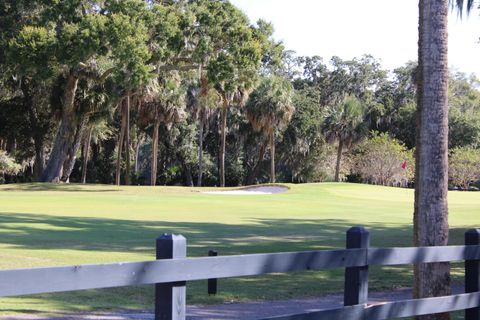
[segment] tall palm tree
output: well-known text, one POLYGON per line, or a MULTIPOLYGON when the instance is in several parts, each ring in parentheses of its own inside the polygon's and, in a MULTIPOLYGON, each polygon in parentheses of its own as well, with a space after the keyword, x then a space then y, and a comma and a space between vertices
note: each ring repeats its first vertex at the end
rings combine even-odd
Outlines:
POLYGON ((322 130, 326 138, 330 143, 334 143, 338 142, 335 175, 335 181, 339 183, 340 179, 339 175, 343 148, 345 147, 349 147, 352 143, 361 139, 366 134, 365 115, 365 107, 358 99, 353 96, 347 96, 344 100, 326 109, 326 114, 322 126, 322 130))
POLYGON ((203 154, 204 132, 206 127, 208 127, 209 121, 213 116, 217 110, 216 106, 218 106, 221 102, 221 97, 209 82, 202 70, 200 70, 200 77, 198 86, 194 86, 188 90, 188 100, 187 107, 189 111, 198 121, 198 165, 197 186, 202 186, 203 174, 204 168, 203 154))
POLYGON ((175 123, 181 121, 185 118, 186 114, 184 109, 185 105, 185 99, 178 75, 172 75, 167 78, 163 78, 159 79, 158 84, 155 88, 152 87, 150 91, 151 101, 145 102, 140 112, 141 123, 153 123, 152 144, 151 171, 151 184, 152 186, 156 185, 158 154, 159 130, 160 124, 164 123, 168 129, 175 123))
MULTIPOLYGON (((448 14, 449 0, 419 0, 419 27, 417 89, 417 120, 416 143, 415 199, 414 208, 414 242, 416 246, 431 246, 448 245, 448 206, 447 202, 448 184, 448 14)), ((439 296, 450 294, 450 263, 435 263, 433 264, 419 264, 415 266, 414 271, 415 279, 414 294, 416 298, 439 296)), ((451 318, 448 313, 418 317, 421 319, 427 319, 446 320, 451 318)), ((450 5, 458 8, 461 17, 464 6, 464 0, 451 0, 450 5)), ((467 0, 467 13, 472 8, 474 0, 467 0)))
MULTIPOLYGON (((275 183, 275 135, 276 131, 283 129, 290 121, 295 109, 292 103, 294 91, 290 82, 282 77, 272 76, 263 79, 259 86, 251 95, 245 109, 247 117, 255 130, 260 131, 267 137, 270 148, 270 182, 275 183)), ((263 157, 262 151, 261 156, 263 157)))

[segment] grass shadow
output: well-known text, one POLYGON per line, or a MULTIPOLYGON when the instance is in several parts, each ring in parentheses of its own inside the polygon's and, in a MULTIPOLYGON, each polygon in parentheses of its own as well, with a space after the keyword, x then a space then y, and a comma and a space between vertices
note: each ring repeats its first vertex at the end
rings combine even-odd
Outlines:
MULTIPOLYGON (((215 249, 221 255, 294 251, 340 248, 345 247, 345 233, 351 226, 348 221, 341 220, 287 219, 251 219, 248 224, 235 224, 188 222, 144 221, 97 218, 69 217, 36 214, 0 212, 0 244, 6 248, 43 254, 54 254, 59 251, 70 250, 79 254, 97 256, 103 254, 108 257, 121 253, 136 253, 144 260, 154 259, 154 245, 156 237, 164 233, 184 234, 188 243, 188 256, 206 256, 209 249, 215 249)), ((206 293, 206 280, 188 283, 187 298, 189 303, 216 303, 228 301, 266 300, 316 296, 343 291, 343 269, 258 276, 219 280, 219 295, 210 297, 206 293)), ((0 301, 0 312, 21 312, 25 310, 44 312, 51 310, 80 312, 117 309, 153 309, 153 291, 152 286, 131 287, 37 295, 25 297, 5 298, 0 301)), ((378 221, 365 226, 370 229, 372 246, 380 247, 395 246, 412 246, 412 227, 408 225, 396 225, 384 226, 378 221)), ((411 266, 371 268, 369 285, 372 290, 382 290, 410 286, 413 280, 411 266)), ((463 236, 463 229, 452 229, 452 239, 457 243, 463 236)), ((461 278, 461 271, 456 277, 461 278)))
POLYGON ((33 192, 38 191, 48 191, 71 192, 89 192, 93 193, 106 192, 117 192, 121 189, 109 188, 105 188, 105 185, 99 185, 96 188, 95 185, 69 184, 61 183, 58 184, 54 183, 20 183, 18 184, 13 184, 2 187, 0 191, 12 192, 19 191, 29 191, 33 192))

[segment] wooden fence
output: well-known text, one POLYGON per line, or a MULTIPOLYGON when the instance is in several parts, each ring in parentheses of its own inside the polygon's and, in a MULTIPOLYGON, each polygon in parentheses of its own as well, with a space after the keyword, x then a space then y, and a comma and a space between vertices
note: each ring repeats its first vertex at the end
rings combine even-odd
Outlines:
POLYGON ((480 320, 480 229, 470 229, 465 234, 465 246, 394 248, 373 248, 369 246, 369 232, 361 227, 353 227, 347 231, 347 249, 225 256, 216 256, 212 252, 209 257, 186 258, 186 239, 179 235, 163 235, 156 240, 157 260, 152 261, 26 269, 0 270, 0 296, 15 296, 31 294, 102 288, 149 284, 155 284, 155 320, 178 320, 185 319, 186 299, 186 281, 259 275, 264 274, 335 268, 345 268, 344 307, 301 314, 280 316, 267 319, 288 320, 327 319, 372 320, 389 319, 444 312, 465 310, 465 320, 480 320), (372 265, 386 266, 408 264, 455 261, 465 261, 465 293, 451 296, 389 302, 368 306, 368 267, 372 265))

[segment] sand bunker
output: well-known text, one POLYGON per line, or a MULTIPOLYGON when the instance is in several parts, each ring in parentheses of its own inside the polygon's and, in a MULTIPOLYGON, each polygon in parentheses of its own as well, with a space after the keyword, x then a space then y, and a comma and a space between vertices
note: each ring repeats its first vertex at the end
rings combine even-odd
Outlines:
POLYGON ((214 191, 202 192, 204 193, 209 194, 213 194, 236 195, 258 195, 273 194, 282 193, 288 191, 288 187, 278 186, 260 186, 256 187, 248 187, 240 189, 234 190, 214 191))

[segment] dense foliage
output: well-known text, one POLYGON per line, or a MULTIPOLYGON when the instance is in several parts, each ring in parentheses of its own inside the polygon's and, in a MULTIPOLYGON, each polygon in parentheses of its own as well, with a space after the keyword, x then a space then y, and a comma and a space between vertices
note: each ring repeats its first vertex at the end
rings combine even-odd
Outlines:
MULTIPOLYGON (((349 60, 333 57, 328 62, 317 56, 300 58, 272 38, 273 26, 262 20, 252 24, 243 12, 225 0, 154 1, 135 0, 119 1, 112 0, 98 1, 77 0, 55 1, 38 0, 22 1, 7 0, 0 3, 0 151, 23 165, 17 170, 2 170, 6 182, 27 181, 62 181, 118 184, 237 185, 276 181, 301 182, 350 179, 379 184, 411 184, 413 166, 412 151, 415 146, 416 98, 416 63, 411 62, 390 72, 383 69, 376 59, 368 55, 349 60), (373 168, 392 166, 396 169, 386 174, 373 168), (398 170, 406 160, 407 170, 398 170), (368 140, 368 132, 377 132, 368 140)), ((465 161, 455 161, 463 147, 475 153, 480 144, 480 81, 473 76, 452 72, 449 86, 451 168, 465 161)), ((451 183, 465 188, 465 182, 452 176, 451 183)), ((473 170, 467 170, 469 183, 478 179, 473 170)))
POLYGON ((480 180, 480 150, 469 147, 459 147, 452 150, 449 159, 449 178, 452 184, 456 185, 464 190, 468 190, 471 183, 480 180))
POLYGON ((414 176, 414 167, 413 154, 412 150, 408 150, 405 146, 397 140, 392 138, 386 133, 373 132, 371 138, 356 146, 353 151, 351 157, 352 164, 351 169, 352 173, 358 174, 365 182, 382 185, 407 186, 414 176))

